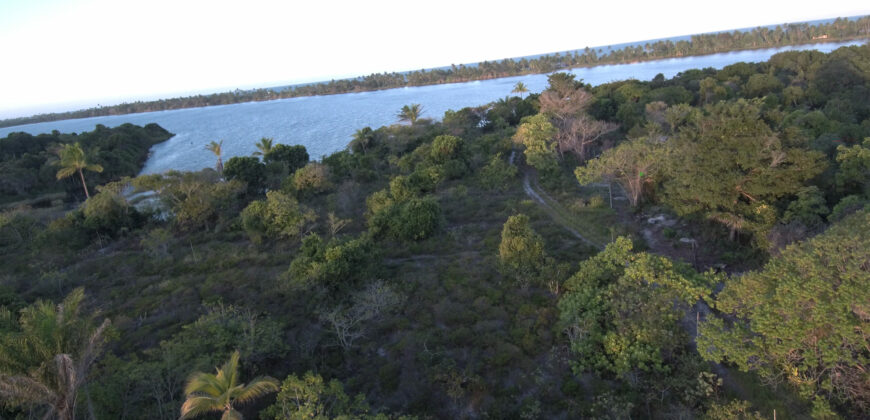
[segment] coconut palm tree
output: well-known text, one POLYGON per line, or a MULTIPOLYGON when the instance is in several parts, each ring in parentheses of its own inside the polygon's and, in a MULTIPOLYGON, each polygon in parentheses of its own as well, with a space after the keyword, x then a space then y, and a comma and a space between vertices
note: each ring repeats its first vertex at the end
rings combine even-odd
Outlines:
POLYGON ((273 149, 273 139, 269 138, 263 137, 259 142, 255 144, 258 150, 253 153, 253 156, 264 156, 273 149))
POLYGON ((186 400, 181 408, 181 419, 189 419, 208 412, 223 412, 221 420, 241 420, 243 415, 234 408, 234 404, 243 404, 257 398, 279 390, 279 383, 276 379, 269 377, 256 378, 246 385, 239 383, 239 352, 235 351, 227 362, 213 374, 197 372, 190 377, 185 388, 186 400))
POLYGON ((222 146, 223 140, 220 140, 220 142, 211 141, 205 148, 206 150, 210 151, 216 155, 217 159, 216 170, 222 175, 223 167, 221 156, 222 154, 222 146))
POLYGON ((522 82, 521 81, 516 83, 513 90, 512 89, 512 93, 518 93, 522 99, 524 93, 530 92, 526 85, 522 82))
POLYGON ((401 122, 407 121, 413 126, 417 122, 423 111, 422 105, 418 104, 404 105, 397 115, 401 122))
POLYGON ((374 138, 374 131, 369 127, 365 127, 362 129, 358 129, 354 134, 352 140, 350 144, 351 148, 355 151, 360 149, 364 154, 369 146, 373 142, 374 138))
POLYGON ((56 164, 62 168, 55 174, 58 180, 69 177, 78 172, 87 198, 90 198, 83 174, 83 170, 87 170, 99 173, 103 171, 103 167, 98 164, 89 164, 86 159, 84 151, 81 147, 80 143, 76 142, 75 144, 65 144, 57 151, 60 159, 56 164))
MULTIPOLYGON (((80 316, 79 312, 84 296, 84 290, 80 288, 73 291, 58 305, 43 301, 39 301, 21 311, 16 330, 0 335, 0 400, 22 407, 43 406, 47 408, 44 418, 70 420, 74 418, 76 408, 77 392, 85 383, 89 369, 99 354, 106 339, 105 335, 110 323, 108 319, 95 328, 91 317, 80 316)), ((5 319, 12 315, 4 308, 0 312, 5 319)))

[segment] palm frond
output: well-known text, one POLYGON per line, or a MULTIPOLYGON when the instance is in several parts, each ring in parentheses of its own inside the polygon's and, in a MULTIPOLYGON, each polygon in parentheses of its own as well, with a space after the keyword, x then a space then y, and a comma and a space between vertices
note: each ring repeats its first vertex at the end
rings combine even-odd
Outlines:
POLYGON ((59 169, 56 175, 56 177, 58 180, 69 177, 76 173, 77 173, 77 168, 71 167, 64 167, 60 169, 59 169))
POLYGON ((201 372, 195 373, 189 378, 184 390, 185 394, 203 394, 214 397, 219 397, 225 393, 226 386, 215 375, 201 372))
POLYGON ((242 420, 242 414, 234 409, 229 409, 231 410, 224 411, 223 416, 222 414, 221 420, 242 420))
POLYGON ((90 171, 99 173, 103 172, 104 168, 101 165, 97 164, 90 164, 82 168, 90 171))
POLYGON ((181 413, 180 420, 185 419, 189 419, 205 413, 217 411, 222 411, 224 407, 220 400, 207 396, 188 396, 188 397, 181 407, 181 413))
POLYGON ((219 157, 222 153, 222 147, 223 139, 218 142, 212 141, 206 146, 206 150, 210 151, 219 157))
POLYGON ((259 397, 278 391, 280 387, 279 381, 270 377, 259 377, 254 379, 248 384, 239 389, 235 397, 235 401, 243 404, 259 397))
POLYGON ((0 374, 0 399, 6 400, 16 403, 48 405, 57 400, 57 394, 35 379, 25 376, 18 375, 14 376, 0 374))
POLYGON ((237 350, 232 353, 230 358, 218 371, 216 376, 218 380, 226 384, 228 389, 235 387, 238 382, 238 369, 240 354, 238 350, 237 350))
POLYGON ((79 386, 85 379, 85 375, 96 358, 99 354, 101 349, 106 340, 105 333, 111 323, 109 319, 105 319, 101 325, 92 333, 85 347, 79 356, 79 360, 77 368, 79 382, 79 386))

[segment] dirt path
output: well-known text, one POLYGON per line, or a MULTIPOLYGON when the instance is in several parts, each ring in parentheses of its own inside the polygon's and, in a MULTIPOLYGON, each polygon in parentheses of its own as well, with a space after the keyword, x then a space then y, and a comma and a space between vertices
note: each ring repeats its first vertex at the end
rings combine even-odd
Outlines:
MULTIPOLYGON (((526 194, 533 200, 539 204, 542 208, 554 221, 583 242, 599 249, 604 249, 603 244, 598 244, 585 237, 573 227, 571 223, 563 218, 560 214, 567 214, 567 210, 559 203, 548 195, 541 187, 533 170, 526 167, 523 171, 523 187, 526 194)), ((689 334, 692 346, 697 347, 696 339, 697 333, 697 322, 705 319, 711 312, 709 305, 703 300, 699 300, 695 305, 687 310, 681 322, 683 329, 689 334)), ((710 363, 711 370, 723 381, 723 387, 728 389, 742 399, 746 400, 750 397, 745 389, 735 380, 726 367, 718 363, 710 363)), ((672 249, 664 249, 673 247, 667 246, 655 236, 661 232, 654 232, 649 229, 643 229, 642 233, 649 246, 652 253, 666 256, 672 258, 679 253, 672 249)), ((515 166, 515 150, 510 154, 509 163, 515 166)))
POLYGON ((604 249, 603 245, 595 242, 584 236, 571 226, 569 222, 560 215, 569 212, 563 206, 546 194, 537 182, 537 178, 530 174, 529 170, 524 171, 523 188, 527 195, 540 205, 547 214, 557 223, 577 238, 589 245, 598 249, 604 249))
MULTIPOLYGON (((547 214, 558 224, 574 236, 586 244, 599 249, 603 249, 604 245, 591 240, 578 231, 562 214, 569 214, 568 210, 545 192, 539 184, 535 173, 529 167, 521 168, 523 175, 523 188, 526 194, 533 200, 538 203, 547 214)), ((509 160, 510 164, 519 167, 515 162, 516 151, 512 151, 509 160)))

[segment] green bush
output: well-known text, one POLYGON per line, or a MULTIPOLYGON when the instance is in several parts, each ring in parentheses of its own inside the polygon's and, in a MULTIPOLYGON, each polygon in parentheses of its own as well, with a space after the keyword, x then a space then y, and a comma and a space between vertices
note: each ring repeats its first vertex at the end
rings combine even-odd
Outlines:
POLYGON ((432 143, 429 156, 432 161, 436 163, 444 163, 452 159, 457 158, 462 151, 464 141, 460 138, 449 135, 442 135, 435 138, 432 143))
POLYGON ((441 208, 437 201, 431 197, 425 198, 413 198, 396 206, 395 210, 391 213, 392 217, 387 220, 389 234, 393 237, 404 240, 421 240, 427 238, 437 231, 441 224, 441 208))
POLYGON ((492 190, 506 190, 509 186, 509 182, 516 177, 518 171, 516 167, 505 161, 500 153, 491 159, 489 163, 480 171, 479 182, 484 188, 492 190))
POLYGON ((333 185, 330 181, 330 176, 328 167, 316 162, 312 162, 297 171, 292 175, 292 186, 297 195, 304 196, 315 195, 326 192, 332 189, 333 185))
POLYGON ((246 183, 249 194, 259 194, 263 189, 267 174, 265 165, 259 162, 258 158, 252 157, 233 157, 226 162, 223 173, 226 178, 230 180, 238 180, 246 183))
POLYGON ((306 226, 316 219, 316 215, 313 211, 302 205, 294 198, 277 191, 269 191, 266 200, 260 200, 252 202, 241 212, 240 216, 243 229, 255 243, 261 242, 263 237, 276 238, 294 238, 301 234, 306 226))
POLYGON ((131 206, 127 202, 123 197, 110 191, 104 191, 86 200, 82 208, 83 217, 82 226, 87 229, 98 233, 116 237, 120 235, 124 231, 128 231, 136 227, 140 224, 141 218, 136 210, 131 206))
POLYGON ((289 173, 293 173, 307 164, 309 160, 309 156, 304 146, 298 145, 291 146, 282 144, 277 144, 269 152, 264 155, 264 163, 277 162, 281 162, 287 166, 289 173))
POLYGON ((323 287, 333 297, 338 291, 352 289, 362 280, 371 278, 376 270, 377 250, 368 236, 342 241, 333 239, 326 243, 317 234, 310 234, 303 239, 301 248, 282 277, 285 286, 292 290, 305 290, 315 287, 323 287))

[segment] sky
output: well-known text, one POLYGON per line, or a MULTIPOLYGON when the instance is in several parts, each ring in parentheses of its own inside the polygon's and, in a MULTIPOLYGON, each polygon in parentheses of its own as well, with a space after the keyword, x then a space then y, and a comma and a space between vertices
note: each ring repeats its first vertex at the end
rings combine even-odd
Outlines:
POLYGON ((726 2, 675 1, 512 1, 441 0, 432 2, 363 0, 351 1, 299 0, 0 0, 0 119, 126 102, 350 77, 380 72, 404 71, 569 50, 675 36, 791 22, 870 14, 870 3, 864 1, 788 1, 730 0, 726 2))

